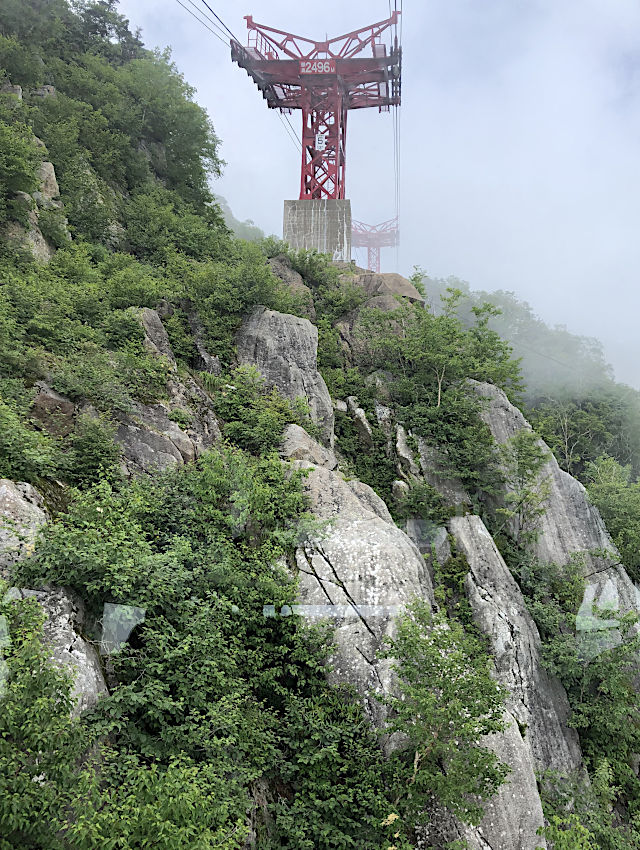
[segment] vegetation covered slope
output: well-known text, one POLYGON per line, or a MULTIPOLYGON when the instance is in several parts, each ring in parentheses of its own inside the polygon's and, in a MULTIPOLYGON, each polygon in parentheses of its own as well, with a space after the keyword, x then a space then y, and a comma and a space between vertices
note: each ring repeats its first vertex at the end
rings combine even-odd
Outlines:
MULTIPOLYGON (((385 761, 378 738, 352 693, 326 684, 330 635, 304 626, 297 617, 264 618, 265 602, 279 609, 296 599, 290 565, 305 509, 299 475, 286 476, 275 450, 286 422, 309 424, 304 410, 265 390, 255 375, 234 369, 233 336, 243 314, 256 302, 291 313, 299 304, 270 272, 263 250, 231 237, 208 190, 208 176, 218 170, 217 141, 206 116, 166 57, 147 52, 111 3, 4 3, 0 17, 2 74, 14 86, 22 86, 22 101, 11 91, 2 95, 0 162, 6 176, 2 223, 25 220, 24 195, 38 190, 37 167, 47 157, 54 163, 73 240, 63 242, 46 268, 3 242, 1 262, 0 475, 33 483, 45 493, 53 517, 35 552, 11 578, 22 583, 58 582, 78 592, 93 619, 106 601, 144 608, 146 621, 107 666, 110 691, 95 711, 75 721, 70 718, 70 682, 48 662, 37 605, 31 600, 2 599, 3 651, 7 674, 0 723, 0 847, 242 847, 251 829, 259 847, 316 848, 406 846, 413 831, 409 811, 423 810, 435 791, 428 783, 413 783, 413 758, 404 751, 385 761), (181 376, 191 373, 212 400, 227 440, 189 467, 135 483, 122 479, 114 433, 119 417, 137 403, 150 404, 167 396, 167 363, 147 352, 137 311, 161 303, 172 305, 164 320, 181 376), (82 410, 70 428, 34 417, 33 399, 42 381, 82 410), (199 374, 191 315, 196 311, 200 338, 228 375, 199 374)), ((477 741, 482 731, 500 727, 500 697, 478 643, 456 632, 456 658, 443 657, 441 646, 426 639, 427 614, 417 610, 402 637, 406 664, 413 652, 432 665, 439 682, 451 678, 450 664, 467 673, 470 688, 487 694, 476 715, 458 714, 447 740, 425 763, 425 775, 438 775, 443 800, 473 820, 480 816, 475 797, 492 793, 505 772, 477 741), (438 764, 458 733, 477 749, 477 770, 461 763, 448 779, 438 764)), ((442 696, 407 677, 407 709, 432 705, 415 726, 416 741, 428 742, 442 696)))
MULTIPOLYGON (((25 220, 25 194, 38 191, 37 168, 44 157, 54 162, 73 242, 59 239, 55 212, 46 234, 60 248, 46 268, 0 243, 0 475, 33 483, 46 493, 54 517, 35 551, 12 578, 24 583, 59 582, 77 591, 95 618, 105 601, 144 607, 147 619, 107 667, 110 692, 90 715, 71 720, 69 680, 48 662, 38 608, 30 600, 1 602, 2 648, 9 674, 0 717, 0 847, 48 848, 240 848, 251 831, 261 848, 410 847, 415 823, 437 803, 472 823, 480 817, 477 798, 493 795, 505 771, 480 744, 481 734, 500 728, 502 694, 490 679, 486 648, 474 630, 460 589, 466 566, 457 559, 438 579, 439 621, 417 605, 388 649, 396 660, 403 699, 392 701, 391 731, 404 731, 411 746, 384 760, 379 741, 352 692, 325 682, 331 635, 307 628, 297 617, 264 618, 265 602, 279 609, 295 601, 292 554, 307 513, 299 475, 287 476, 275 452, 283 427, 293 420, 309 426, 307 414, 264 388, 256 375, 235 369, 233 337, 243 315, 257 303, 290 313, 304 308, 272 274, 265 260, 284 246, 247 244, 229 234, 207 185, 220 167, 216 134, 167 56, 148 52, 110 1, 70 5, 64 0, 6 0, 0 10, 0 73, 24 94, 0 94, 0 225, 25 220), (152 403, 167 395, 167 365, 147 352, 137 310, 166 303, 165 324, 181 375, 200 381, 220 419, 224 440, 193 465, 146 480, 123 481, 114 431, 119 416, 137 402, 152 403), (34 418, 32 401, 41 380, 85 410, 69 432, 34 418), (222 376, 201 375, 191 315, 196 312, 206 348, 221 361, 222 376), (451 681, 464 681, 464 694, 450 692, 451 681), (456 759, 460 740, 473 758, 456 759)), ((496 312, 478 302, 474 315, 460 319, 461 295, 451 291, 436 311, 404 305, 394 314, 363 310, 360 330, 367 343, 356 359, 346 357, 338 326, 364 299, 324 258, 302 254, 291 257, 313 294, 320 336, 320 364, 334 397, 356 396, 369 412, 377 401, 391 402, 407 429, 439 448, 480 511, 498 482, 500 462, 466 379, 491 380, 517 395, 520 379, 508 345, 491 327, 496 312), (370 375, 383 370, 392 395, 383 397, 370 375)), ((606 763, 606 735, 636 724, 627 669, 616 656, 586 684, 573 664, 575 649, 568 640, 551 646, 551 663, 561 664, 589 700, 580 717, 593 744, 594 796, 575 823, 560 804, 554 821, 559 847, 629 846, 638 788, 616 784, 635 737, 629 735, 613 768, 606 763)), ((338 422, 338 446, 358 476, 388 500, 399 520, 408 514, 441 523, 448 515, 435 489, 417 485, 397 504, 392 497, 393 471, 378 432, 366 447, 346 417, 338 422)), ((601 496, 627 536, 638 518, 623 521, 618 502, 637 486, 620 453, 593 471, 601 496)), ((570 620, 571 592, 539 582, 528 594, 551 641, 554 617, 570 620)), ((516 460, 525 472, 538 461, 524 444, 516 460)), ((601 443, 584 459, 597 461, 601 443)))

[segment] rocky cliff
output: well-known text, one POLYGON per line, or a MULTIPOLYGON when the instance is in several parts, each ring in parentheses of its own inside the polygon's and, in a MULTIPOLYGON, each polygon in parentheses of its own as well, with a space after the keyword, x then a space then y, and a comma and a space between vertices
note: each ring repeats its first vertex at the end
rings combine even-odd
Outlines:
MULTIPOLYGON (((383 726, 385 710, 376 696, 394 689, 391 662, 377 658, 385 637, 393 636, 397 617, 416 596, 437 609, 433 580, 434 567, 450 559, 452 544, 469 566, 463 585, 475 625, 485 637, 493 660, 493 675, 508 691, 505 732, 491 736, 487 744, 511 770, 505 785, 487 805, 483 823, 475 830, 445 818, 422 837, 424 845, 464 838, 477 850, 529 850, 546 845, 536 832, 544 822, 536 774, 549 768, 563 774, 581 772, 582 760, 577 734, 568 725, 569 706, 564 688, 542 665, 540 637, 521 591, 481 518, 469 512, 470 499, 461 484, 443 472, 438 450, 405 430, 391 408, 376 402, 374 423, 354 397, 332 400, 317 367, 317 330, 310 320, 257 306, 244 320, 237 335, 238 363, 252 365, 288 399, 304 398, 321 435, 321 443, 313 439, 297 424, 286 427, 280 455, 291 470, 305 469, 304 487, 318 527, 299 541, 296 557, 301 611, 312 620, 330 619, 335 632, 332 679, 354 685, 373 724, 383 726), (398 466, 394 492, 402 493, 409 483, 427 481, 457 513, 444 527, 413 518, 398 526, 387 505, 368 485, 349 476, 334 435, 334 407, 350 418, 364 439, 379 427, 398 466)), ((147 350, 167 364, 169 397, 164 403, 136 406, 120 416, 117 432, 127 476, 189 463, 221 438, 213 401, 199 383, 179 371, 159 314, 146 308, 139 313, 147 350), (187 414, 188 426, 170 418, 177 409, 187 414)), ((620 564, 603 523, 581 485, 550 459, 539 475, 550 485, 538 537, 528 544, 531 554, 542 561, 562 564, 579 552, 583 557, 588 599, 610 598, 612 589, 622 611, 638 610, 637 591, 620 564)), ((82 636, 82 611, 76 600, 61 589, 11 592, 32 593, 47 613, 46 636, 55 660, 75 671, 77 711, 93 705, 106 688, 96 650, 82 636)), ((41 497, 31 485, 1 481, 0 492, 2 515, 0 568, 7 576, 12 562, 31 553, 37 532, 47 519, 41 497)), ((474 383, 474 389, 486 402, 483 415, 497 444, 530 426, 502 392, 490 384, 474 383)), ((395 295, 414 298, 410 282, 367 275, 364 284, 371 299, 395 295)), ((72 418, 79 412, 75 405, 43 386, 41 402, 72 418)))

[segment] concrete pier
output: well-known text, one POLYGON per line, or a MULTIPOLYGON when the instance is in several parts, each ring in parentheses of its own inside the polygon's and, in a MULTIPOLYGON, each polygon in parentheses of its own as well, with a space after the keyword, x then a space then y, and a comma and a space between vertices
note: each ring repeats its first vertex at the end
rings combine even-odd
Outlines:
POLYGON ((329 200, 285 200, 284 206, 283 238, 295 250, 313 250, 330 255, 334 261, 350 262, 351 258, 351 242, 352 224, 350 200, 327 199, 329 200))

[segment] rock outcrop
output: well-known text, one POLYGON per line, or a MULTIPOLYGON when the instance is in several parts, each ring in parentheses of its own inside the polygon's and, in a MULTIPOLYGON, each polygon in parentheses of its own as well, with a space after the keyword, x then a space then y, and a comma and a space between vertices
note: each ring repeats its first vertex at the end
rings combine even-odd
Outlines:
MULTIPOLYGON (((544 504, 544 513, 539 521, 537 539, 527 543, 527 551, 540 562, 564 565, 577 556, 581 563, 589 597, 597 603, 599 599, 615 600, 615 607, 622 613, 640 610, 639 593, 620 562, 620 557, 597 510, 591 503, 583 485, 562 469, 545 444, 540 440, 540 445, 549 452, 549 459, 539 474, 539 483, 546 486, 548 494, 544 504)), ((521 430, 532 430, 520 411, 511 404, 503 391, 491 384, 472 382, 474 389, 487 402, 482 415, 497 442, 504 443, 521 430)))
POLYGON ((271 310, 259 305, 246 318, 238 332, 236 340, 239 364, 256 366, 269 385, 277 387, 284 397, 293 401, 301 397, 308 403, 312 420, 320 426, 324 442, 333 446, 333 435, 334 416, 332 402, 324 380, 317 369, 318 330, 309 320, 271 310))
POLYGON ((38 532, 47 520, 42 497, 34 487, 27 483, 15 483, 6 479, 0 479, 0 578, 8 579, 11 566, 31 552, 38 532))
POLYGON ((312 292, 310 288, 305 284, 301 275, 292 267, 291 262, 285 254, 281 254, 272 258, 268 262, 273 273, 282 280, 293 295, 299 298, 304 308, 306 316, 314 322, 316 317, 312 292))
MULTIPOLYGON (((72 673, 73 680, 74 716, 94 706, 100 696, 107 691, 97 650, 80 635, 83 618, 82 606, 68 592, 60 588, 50 588, 38 590, 10 588, 6 597, 8 601, 31 597, 37 601, 45 613, 44 634, 45 640, 50 647, 52 660, 72 673)), ((31 553, 37 533, 47 520, 41 495, 28 483, 16 483, 3 479, 0 482, 0 577, 9 578, 8 571, 10 566, 31 553)))
POLYGON ((330 454, 324 466, 323 448, 307 436, 304 445, 298 434, 294 445, 289 428, 282 450, 283 457, 296 458, 292 467, 309 469, 304 484, 313 514, 321 521, 321 528, 307 538, 297 551, 297 564, 300 576, 300 601, 307 616, 318 619, 327 618, 335 623, 336 650, 330 661, 334 668, 331 676, 334 681, 350 682, 363 698, 369 715, 376 725, 382 726, 385 710, 373 694, 388 692, 392 681, 390 662, 375 658, 385 636, 393 635, 395 617, 415 596, 433 602, 433 589, 424 560, 410 538, 395 525, 384 502, 366 485, 357 481, 345 481, 333 467, 334 459, 330 454))
MULTIPOLYGON (((44 235, 45 228, 41 224, 41 215, 45 213, 57 213, 57 236, 70 240, 70 234, 67 227, 68 223, 62 211, 59 188, 53 164, 45 160, 38 166, 37 175, 39 185, 37 190, 31 195, 21 192, 16 192, 16 199, 20 201, 24 207, 28 226, 26 227, 16 222, 10 222, 6 229, 6 238, 10 244, 28 250, 38 262, 48 263, 55 254, 55 248, 44 235)), ((43 147, 42 141, 36 139, 39 145, 43 147)))
POLYGON ((167 333, 157 312, 144 307, 137 314, 145 334, 144 347, 151 354, 163 360, 168 366, 169 375, 167 383, 169 400, 154 404, 132 403, 130 410, 120 413, 116 437, 121 446, 123 454, 123 471, 128 475, 135 475, 168 469, 194 460, 221 438, 220 432, 211 401, 206 393, 193 378, 179 375, 167 333))
MULTIPOLYGON (((384 296, 400 296, 416 303, 423 303, 425 299, 409 280, 396 273, 382 273, 366 272, 353 276, 344 275, 354 284, 362 288, 369 298, 384 296)), ((393 301, 394 305, 397 306, 397 302, 393 301)))

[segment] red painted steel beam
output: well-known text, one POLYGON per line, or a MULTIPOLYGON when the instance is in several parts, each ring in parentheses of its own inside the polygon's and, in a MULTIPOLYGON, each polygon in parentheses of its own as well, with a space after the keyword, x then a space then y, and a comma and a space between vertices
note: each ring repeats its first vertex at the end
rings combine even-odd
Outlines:
POLYGON ((376 107, 382 112, 401 103, 401 51, 396 38, 389 52, 381 40, 382 33, 398 22, 399 12, 394 12, 388 19, 326 41, 316 41, 255 23, 251 16, 246 16, 249 37, 246 49, 234 40, 231 44, 231 59, 238 63, 254 81, 270 108, 277 108, 286 113, 296 108, 302 110, 302 132, 301 199, 344 198, 346 171, 346 130, 348 110, 376 107), (367 48, 371 49, 371 56, 354 58, 367 48))

